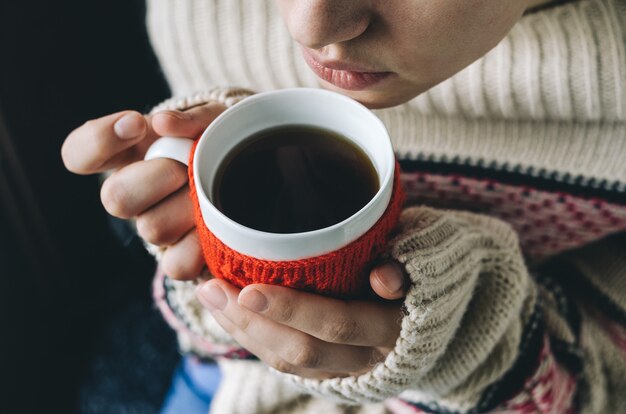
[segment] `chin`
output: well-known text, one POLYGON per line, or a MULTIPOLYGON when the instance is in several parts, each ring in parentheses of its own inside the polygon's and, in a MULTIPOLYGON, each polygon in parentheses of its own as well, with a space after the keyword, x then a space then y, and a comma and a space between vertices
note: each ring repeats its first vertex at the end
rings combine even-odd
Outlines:
POLYGON ((397 106, 405 103, 417 96, 420 92, 413 92, 407 88, 385 88, 357 91, 345 90, 326 82, 321 81, 322 87, 329 90, 336 92, 354 99, 365 106, 370 109, 382 109, 397 106))
POLYGON ((403 104, 407 102, 415 96, 404 97, 398 96, 352 96, 348 95, 370 109, 381 109, 388 108, 396 106, 403 104))

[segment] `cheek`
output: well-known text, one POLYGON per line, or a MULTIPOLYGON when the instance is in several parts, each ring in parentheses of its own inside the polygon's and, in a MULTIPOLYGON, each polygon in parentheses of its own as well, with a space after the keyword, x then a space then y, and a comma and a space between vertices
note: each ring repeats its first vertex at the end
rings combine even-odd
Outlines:
POLYGON ((408 13, 402 16, 394 16, 397 20, 389 24, 388 50, 394 61, 396 71, 405 79, 425 85, 432 86, 451 76, 484 55, 501 41, 521 16, 524 9, 518 0, 465 0, 461 2, 454 0, 441 0, 436 2, 427 2, 427 8, 415 9, 412 14, 408 13))

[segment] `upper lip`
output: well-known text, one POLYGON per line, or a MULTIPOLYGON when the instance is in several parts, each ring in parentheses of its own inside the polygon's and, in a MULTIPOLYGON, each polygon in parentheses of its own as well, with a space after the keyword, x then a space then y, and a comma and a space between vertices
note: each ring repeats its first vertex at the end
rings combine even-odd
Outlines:
POLYGON ((334 70, 351 72, 368 73, 386 73, 386 71, 377 70, 373 68, 357 63, 347 61, 343 60, 338 60, 322 59, 311 51, 303 48, 305 54, 313 63, 328 69, 334 70))

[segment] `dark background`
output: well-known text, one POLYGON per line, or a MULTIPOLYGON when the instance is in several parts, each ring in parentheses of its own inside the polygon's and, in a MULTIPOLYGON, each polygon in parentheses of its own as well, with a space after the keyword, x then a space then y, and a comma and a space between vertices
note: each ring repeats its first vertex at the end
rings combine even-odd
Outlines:
POLYGON ((134 237, 116 237, 99 200, 99 177, 72 175, 65 170, 60 159, 60 146, 69 132, 87 120, 123 109, 146 110, 168 96, 168 90, 146 37, 144 3, 137 0, 79 1, 4 1, 0 1, 0 381, 0 412, 29 413, 39 411, 54 413, 89 412, 156 412, 177 359, 174 338, 151 304, 149 290, 154 264, 134 237))

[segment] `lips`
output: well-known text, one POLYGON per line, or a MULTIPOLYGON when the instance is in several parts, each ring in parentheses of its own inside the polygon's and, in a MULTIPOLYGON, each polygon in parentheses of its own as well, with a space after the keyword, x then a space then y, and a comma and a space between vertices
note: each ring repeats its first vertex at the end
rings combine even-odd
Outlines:
POLYGON ((391 76, 394 72, 380 72, 369 70, 354 64, 338 62, 321 62, 309 51, 303 48, 303 55, 305 60, 318 77, 327 82, 328 82, 341 89, 354 91, 367 89, 391 76))

